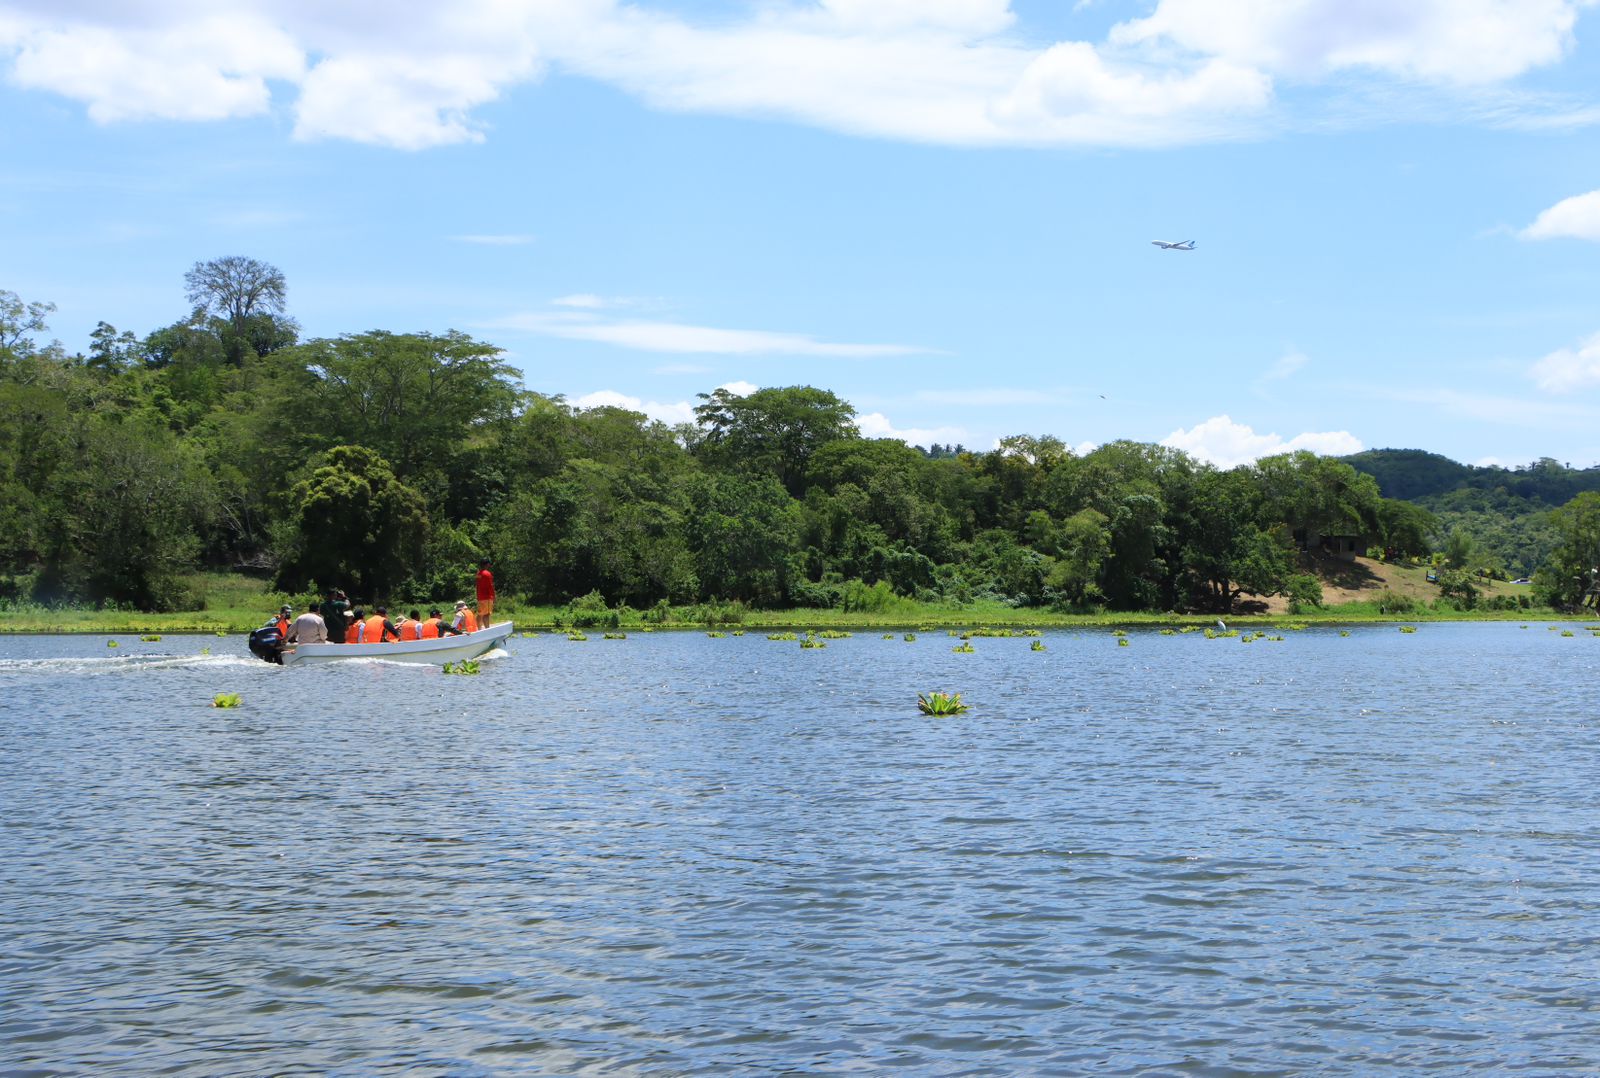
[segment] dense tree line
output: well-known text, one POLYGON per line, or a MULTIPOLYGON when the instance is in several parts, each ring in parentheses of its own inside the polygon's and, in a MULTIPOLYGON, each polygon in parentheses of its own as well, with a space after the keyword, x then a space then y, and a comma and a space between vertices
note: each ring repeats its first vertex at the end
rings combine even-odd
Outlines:
MULTIPOLYGON (((1438 518, 1417 504, 1381 497, 1377 480, 1342 461, 1297 452, 1222 471, 1170 448, 1119 440, 1078 456, 1053 436, 1011 436, 986 453, 861 437, 851 405, 827 390, 804 386, 703 394, 693 422, 672 427, 617 407, 582 409, 524 387, 497 347, 463 335, 375 331, 304 341, 289 315, 283 274, 256 260, 233 258, 197 264, 185 280, 189 314, 142 337, 101 322, 82 354, 42 341, 53 308, 0 291, 0 598, 183 607, 185 573, 199 566, 260 571, 291 592, 340 583, 362 597, 444 598, 461 592, 466 568, 492 555, 505 591, 552 603, 591 593, 636 607, 717 599, 760 605, 871 608, 898 596, 958 603, 983 598, 1064 608, 1233 610, 1245 593, 1319 601, 1317 579, 1304 573, 1297 547, 1320 536, 1346 536, 1402 554, 1427 554, 1441 538, 1438 518)), ((1580 503, 1567 532, 1587 537, 1589 503, 1580 503)))

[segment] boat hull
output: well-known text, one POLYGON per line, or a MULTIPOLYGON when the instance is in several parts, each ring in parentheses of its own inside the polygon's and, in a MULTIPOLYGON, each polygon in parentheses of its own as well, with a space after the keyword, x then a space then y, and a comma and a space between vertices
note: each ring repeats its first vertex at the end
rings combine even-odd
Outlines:
POLYGON ((376 644, 305 644, 284 649, 281 662, 286 666, 364 658, 388 661, 436 665, 472 659, 485 653, 507 638, 513 630, 513 622, 504 622, 467 634, 415 641, 401 641, 376 644))

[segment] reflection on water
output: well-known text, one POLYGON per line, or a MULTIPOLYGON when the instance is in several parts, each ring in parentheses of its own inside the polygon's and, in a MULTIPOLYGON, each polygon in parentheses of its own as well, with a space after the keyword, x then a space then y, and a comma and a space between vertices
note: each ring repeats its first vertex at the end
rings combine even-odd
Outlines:
POLYGON ((879 1073, 1410 1073, 1475 1069, 1568 1073, 1600 1070, 1600 998, 1586 954, 1600 931, 1600 825, 1594 812, 1597 640, 1508 625, 1427 625, 1411 636, 1387 627, 1289 632, 1281 643, 1133 633, 1123 649, 1106 633, 1053 633, 1040 653, 1025 639, 977 639, 975 655, 953 654, 943 633, 909 643, 865 633, 814 651, 752 635, 634 634, 624 641, 518 638, 476 678, 385 662, 279 669, 242 656, 241 640, 175 636, 107 651, 103 637, 0 639, 0 1057, 9 1073, 879 1073), (973 711, 943 720, 917 714, 918 691, 959 690, 973 711), (245 697, 238 711, 206 706, 222 690, 245 697))

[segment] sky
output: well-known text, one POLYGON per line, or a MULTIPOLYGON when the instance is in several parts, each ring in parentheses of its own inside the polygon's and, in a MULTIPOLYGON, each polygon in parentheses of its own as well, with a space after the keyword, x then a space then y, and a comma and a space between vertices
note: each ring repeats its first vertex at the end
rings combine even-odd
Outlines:
POLYGON ((1169 444, 1226 467, 1286 449, 1424 448, 1469 463, 1600 462, 1600 15, 1592 0, 944 0, 347 0, 0 0, 0 288, 55 305, 49 334, 79 352, 99 320, 140 335, 185 318, 182 276, 196 261, 245 254, 281 268, 303 337, 456 329, 501 346, 528 388, 584 407, 614 403, 677 423, 714 387, 816 385, 853 403, 863 434, 988 449, 1007 434, 1053 435, 1079 451, 1118 438, 1169 444), (1196 240, 1194 251, 1160 250, 1155 240, 1196 240))

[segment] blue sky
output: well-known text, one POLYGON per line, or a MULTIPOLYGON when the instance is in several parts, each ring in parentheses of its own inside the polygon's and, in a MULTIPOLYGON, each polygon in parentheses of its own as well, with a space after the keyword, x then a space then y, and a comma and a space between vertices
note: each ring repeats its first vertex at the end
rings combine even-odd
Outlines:
POLYGON ((1424 447, 1468 462, 1600 461, 1600 47, 1600 15, 1578 0, 1165 0, 1046 3, 1041 0, 648 0, 474 0, 456 5, 345 3, 330 12, 305 0, 154 0, 136 5, 0 0, 0 288, 57 304, 51 333, 78 351, 99 319, 142 334, 183 317, 182 274, 196 260, 242 253, 280 266, 305 335, 457 328, 505 348, 530 388, 580 404, 625 403, 673 422, 712 387, 814 384, 854 402, 866 433, 989 446, 1006 433, 1052 434, 1077 447, 1119 438, 1166 442, 1226 465, 1285 448, 1424 447), (1159 251, 1155 239, 1197 239, 1195 252, 1159 251))

